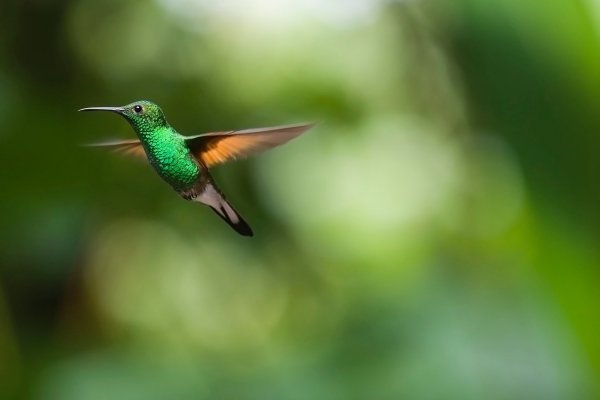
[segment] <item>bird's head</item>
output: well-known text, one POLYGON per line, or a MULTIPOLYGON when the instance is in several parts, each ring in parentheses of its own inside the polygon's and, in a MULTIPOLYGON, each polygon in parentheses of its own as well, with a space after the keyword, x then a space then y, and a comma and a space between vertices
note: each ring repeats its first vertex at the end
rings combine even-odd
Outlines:
POLYGON ((163 112, 160 107, 156 104, 146 100, 140 100, 121 107, 92 107, 80 109, 79 111, 109 111, 117 113, 123 116, 137 132, 150 132, 156 129, 167 125, 167 122, 163 112))

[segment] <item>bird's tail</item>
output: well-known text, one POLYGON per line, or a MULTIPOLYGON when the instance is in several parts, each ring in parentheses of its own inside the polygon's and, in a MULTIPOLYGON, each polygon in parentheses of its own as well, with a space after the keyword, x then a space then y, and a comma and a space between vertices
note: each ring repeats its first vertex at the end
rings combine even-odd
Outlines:
POLYGON ((253 231, 247 223, 231 205, 227 201, 211 180, 205 186, 204 191, 194 199, 195 200, 207 205, 220 217, 226 222, 235 230, 240 234, 246 236, 253 236, 253 231))

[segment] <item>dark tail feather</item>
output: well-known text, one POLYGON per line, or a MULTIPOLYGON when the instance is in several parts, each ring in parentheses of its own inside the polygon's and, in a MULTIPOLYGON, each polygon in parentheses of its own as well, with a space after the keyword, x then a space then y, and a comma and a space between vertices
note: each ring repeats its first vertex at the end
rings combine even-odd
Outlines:
POLYGON ((235 230, 240 234, 246 236, 253 236, 252 230, 246 222, 227 201, 211 179, 209 180, 203 188, 202 192, 193 199, 208 206, 235 230))
POLYGON ((220 207, 218 209, 211 206, 210 207, 214 212, 226 222, 235 230, 240 234, 244 236, 253 236, 253 232, 251 228, 243 218, 233 208, 224 198, 220 207))

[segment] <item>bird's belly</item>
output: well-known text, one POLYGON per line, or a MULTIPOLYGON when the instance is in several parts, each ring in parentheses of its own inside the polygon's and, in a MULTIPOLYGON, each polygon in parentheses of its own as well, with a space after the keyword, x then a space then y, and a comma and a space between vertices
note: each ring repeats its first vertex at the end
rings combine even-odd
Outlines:
POLYGON ((177 190, 182 190, 190 188, 197 180, 200 174, 200 169, 196 162, 187 154, 170 154, 167 152, 163 152, 162 154, 154 155, 150 159, 152 166, 164 180, 177 190))

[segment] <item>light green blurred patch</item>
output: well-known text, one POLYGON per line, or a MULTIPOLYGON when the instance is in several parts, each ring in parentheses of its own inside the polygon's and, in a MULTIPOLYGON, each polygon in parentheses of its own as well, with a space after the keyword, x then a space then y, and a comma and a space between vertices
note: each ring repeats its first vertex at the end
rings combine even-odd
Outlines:
POLYGON ((293 152, 282 151, 265 158, 260 165, 262 192, 270 205, 293 229, 306 248, 338 266, 349 265, 361 265, 368 268, 361 273, 370 275, 386 271, 403 274, 403 269, 412 267, 402 264, 402 260, 413 251, 428 245, 431 239, 429 226, 452 212, 459 192, 464 169, 457 144, 435 131, 431 126, 409 118, 380 118, 353 130, 336 131, 335 127, 324 125, 318 127, 317 131, 295 143, 297 150, 293 152))
POLYGON ((518 398, 543 399, 588 398, 591 386, 589 370, 571 332, 564 329, 565 324, 555 312, 549 299, 538 292, 532 293, 533 287, 496 291, 492 290, 484 294, 467 290, 461 293, 452 289, 439 287, 436 296, 432 297, 420 322, 414 328, 416 340, 412 348, 404 356, 403 364, 395 372, 399 378, 394 385, 410 398, 487 399, 514 399, 518 398))
POLYGON ((161 12, 152 2, 135 0, 127 3, 84 1, 75 3, 70 17, 69 26, 71 34, 69 38, 74 42, 74 49, 79 52, 82 60, 86 62, 89 68, 95 71, 101 76, 120 81, 135 77, 138 73, 160 67, 161 63, 167 64, 171 61, 166 57, 165 50, 169 44, 169 27, 168 20, 162 16, 161 12))
POLYGON ((260 260, 238 247, 208 238, 187 240, 167 226, 157 222, 132 220, 115 223, 99 233, 92 246, 91 266, 87 271, 87 281, 102 312, 116 331, 124 329, 151 341, 158 340, 167 347, 184 351, 192 349, 223 351, 227 352, 264 344, 282 314, 286 300, 286 289, 268 270, 261 268, 259 264, 268 261, 260 260))
POLYGON ((517 163, 516 157, 504 143, 496 137, 488 135, 478 135, 465 147, 465 164, 464 191, 461 206, 462 210, 461 217, 454 227, 467 235, 473 235, 483 238, 489 238, 496 237, 507 231, 516 221, 525 204, 525 190, 522 174, 517 163))
POLYGON ((116 400, 191 399, 208 398, 206 384, 200 371, 192 366, 166 362, 158 362, 155 357, 139 356, 135 357, 125 352, 114 351, 92 354, 71 359, 56 365, 48 371, 36 389, 34 398, 40 400, 97 400, 112 399, 116 400))

